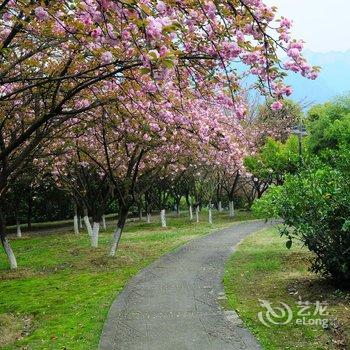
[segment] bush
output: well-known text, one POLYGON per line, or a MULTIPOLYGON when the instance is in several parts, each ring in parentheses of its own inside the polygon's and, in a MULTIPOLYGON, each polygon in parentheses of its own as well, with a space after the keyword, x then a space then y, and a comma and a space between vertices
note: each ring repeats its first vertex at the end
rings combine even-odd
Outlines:
POLYGON ((349 179, 346 174, 340 171, 318 163, 310 166, 299 174, 287 176, 283 186, 274 186, 258 201, 254 204, 253 208, 257 213, 266 217, 281 217, 285 225, 280 231, 282 235, 287 237, 287 247, 291 247, 293 239, 299 239, 316 255, 312 266, 312 270, 325 276, 331 276, 337 283, 350 285, 350 202, 349 179))

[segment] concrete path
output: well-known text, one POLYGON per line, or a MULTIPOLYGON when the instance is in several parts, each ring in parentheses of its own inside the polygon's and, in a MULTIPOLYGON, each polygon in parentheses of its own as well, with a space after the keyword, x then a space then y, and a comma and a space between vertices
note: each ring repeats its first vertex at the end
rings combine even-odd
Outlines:
POLYGON ((128 283, 111 307, 100 341, 99 350, 234 350, 238 349, 253 350, 261 348, 253 336, 247 330, 243 328, 240 320, 234 312, 227 312, 220 307, 220 298, 224 296, 222 281, 225 262, 240 241, 249 234, 267 227, 262 221, 236 223, 231 227, 192 241, 179 249, 161 258, 142 271, 128 283))

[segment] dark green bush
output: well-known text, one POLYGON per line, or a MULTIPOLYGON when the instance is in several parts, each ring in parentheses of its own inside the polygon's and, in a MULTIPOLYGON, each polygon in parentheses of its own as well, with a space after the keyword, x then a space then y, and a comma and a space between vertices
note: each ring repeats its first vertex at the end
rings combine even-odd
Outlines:
POLYGON ((330 276, 338 283, 344 285, 350 283, 350 181, 346 173, 316 162, 297 175, 288 175, 283 186, 274 186, 258 201, 254 204, 253 208, 257 213, 262 214, 266 217, 279 217, 283 219, 284 226, 281 230, 281 234, 287 237, 287 247, 291 246, 294 239, 299 239, 316 255, 312 266, 312 270, 325 276, 330 276))

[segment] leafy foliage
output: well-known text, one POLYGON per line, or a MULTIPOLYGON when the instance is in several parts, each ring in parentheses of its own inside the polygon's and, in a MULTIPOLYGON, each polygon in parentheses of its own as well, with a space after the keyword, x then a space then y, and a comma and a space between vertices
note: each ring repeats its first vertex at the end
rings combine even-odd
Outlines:
POLYGON ((245 158, 244 164, 248 171, 260 179, 262 179, 266 182, 271 183, 282 184, 285 174, 297 172, 299 157, 298 152, 298 142, 297 137, 291 135, 285 143, 268 138, 265 144, 259 153, 245 158))
POLYGON ((285 225, 280 232, 288 238, 287 247, 291 247, 292 239, 298 238, 317 256, 312 267, 315 272, 333 276, 338 281, 350 281, 350 208, 348 204, 350 199, 346 178, 340 171, 324 166, 314 164, 296 176, 288 175, 283 186, 273 188, 253 207, 257 212, 266 216, 282 216, 285 225))
POLYGON ((308 140, 310 151, 314 154, 319 154, 324 161, 331 161, 334 156, 334 151, 338 151, 343 148, 349 148, 350 142, 350 97, 346 98, 342 98, 333 103, 328 103, 312 108, 309 113, 309 118, 308 127, 310 131, 310 136, 308 140))
POLYGON ((272 186, 262 199, 255 203, 254 210, 266 217, 281 217, 285 225, 280 231, 282 235, 287 237, 287 247, 290 248, 294 239, 299 239, 316 255, 312 267, 313 271, 332 277, 337 283, 350 284, 350 213, 349 172, 350 108, 349 99, 339 100, 334 103, 316 107, 309 112, 309 125, 310 135, 307 141, 309 147, 308 154, 304 168, 299 173, 286 175, 283 186, 272 186))

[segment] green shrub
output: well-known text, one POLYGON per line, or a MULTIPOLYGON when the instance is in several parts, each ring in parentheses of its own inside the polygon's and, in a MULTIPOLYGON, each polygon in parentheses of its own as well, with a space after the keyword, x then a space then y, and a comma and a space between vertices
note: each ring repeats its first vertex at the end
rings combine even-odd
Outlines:
POLYGON ((350 203, 349 178, 345 173, 316 162, 299 174, 286 176, 284 185, 271 187, 263 197, 254 204, 253 208, 257 213, 266 217, 279 217, 283 219, 284 225, 280 230, 281 234, 287 237, 287 247, 291 246, 294 239, 299 239, 316 255, 311 269, 326 276, 330 276, 337 282, 343 284, 350 284, 350 203))

